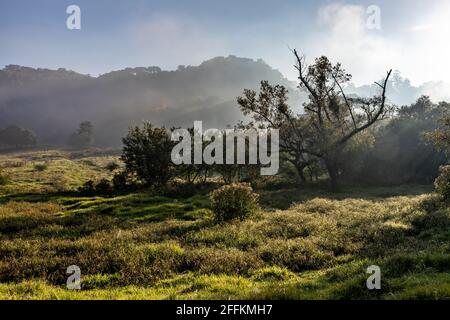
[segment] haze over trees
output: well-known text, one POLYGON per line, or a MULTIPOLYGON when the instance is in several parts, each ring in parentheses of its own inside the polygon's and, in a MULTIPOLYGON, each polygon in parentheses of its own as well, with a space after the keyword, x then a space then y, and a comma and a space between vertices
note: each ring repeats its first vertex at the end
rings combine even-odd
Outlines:
POLYGON ((56 70, 38 69, 16 66, 8 66, 0 72, 0 127, 15 123, 31 129, 38 135, 40 143, 65 145, 69 136, 75 131, 78 124, 86 119, 94 123, 96 128, 95 143, 99 146, 121 146, 121 137, 125 136, 130 126, 142 124, 143 119, 157 125, 192 127, 193 121, 201 119, 205 128, 223 128, 227 125, 233 125, 243 117, 234 99, 245 87, 252 88, 262 79, 290 86, 290 82, 279 72, 262 61, 230 56, 213 58, 197 66, 181 66, 175 71, 164 71, 157 67, 139 68, 129 68, 93 77, 62 69, 56 70))
POLYGON ((37 143, 37 139, 35 134, 30 130, 20 127, 16 125, 12 125, 0 130, 0 146, 9 147, 19 147, 32 146, 37 143))
MULTIPOLYGON (((235 128, 258 127, 279 129, 282 162, 280 176, 291 182, 296 176, 301 183, 327 178, 334 190, 338 189, 340 181, 361 183, 367 185, 417 183, 432 183, 439 174, 439 167, 447 162, 445 155, 434 144, 427 142, 426 136, 437 129, 439 120, 444 112, 450 110, 450 104, 443 102, 435 104, 426 96, 422 96, 414 103, 408 106, 396 107, 389 103, 387 98, 390 78, 392 71, 388 71, 382 81, 376 82, 379 94, 369 98, 347 95, 344 88, 351 78, 339 63, 333 64, 325 57, 319 57, 309 67, 295 51, 299 76, 299 88, 308 93, 309 100, 303 104, 303 113, 290 106, 288 91, 283 85, 272 85, 266 80, 261 81, 260 92, 248 88, 237 100, 244 115, 251 117, 252 121, 246 125, 239 121, 235 128), (295 174, 288 173, 294 167, 295 174)), ((128 175, 134 175, 147 185, 163 186, 176 177, 182 178, 190 184, 204 182, 209 175, 220 175, 226 184, 237 182, 257 182, 260 165, 222 165, 184 164, 173 166, 170 156, 174 143, 169 140, 168 136, 172 130, 146 123, 142 128, 138 126, 131 129, 124 141, 123 157, 128 175)), ((434 137, 445 135, 440 140, 445 142, 447 130, 434 132, 434 137)), ((440 120, 445 127, 446 120, 440 120)), ((203 149, 209 144, 204 142, 203 149)), ((224 147, 224 153, 230 152, 224 147)))
MULTIPOLYGON (((128 128, 141 125, 143 120, 150 121, 154 128, 177 126, 190 128, 194 120, 203 120, 204 128, 213 127, 222 128, 252 121, 260 125, 279 128, 281 132, 282 153, 281 174, 304 183, 330 177, 334 186, 340 180, 376 184, 431 183, 438 174, 440 165, 446 162, 444 152, 424 138, 426 132, 432 132, 438 128, 442 112, 449 111, 448 102, 435 103, 425 95, 410 105, 396 105, 394 101, 404 101, 405 96, 415 97, 420 90, 413 87, 395 71, 371 86, 355 87, 351 82, 351 76, 338 64, 333 65, 326 57, 320 57, 307 68, 302 57, 297 56, 300 90, 295 90, 295 85, 262 61, 232 57, 210 59, 197 67, 181 66, 175 71, 164 71, 157 67, 133 68, 112 72, 95 78, 63 69, 51 70, 9 66, 0 71, 0 124, 16 123, 35 130, 40 143, 67 145, 78 148, 94 146, 119 146, 122 137, 126 136, 128 128), (249 88, 236 104, 236 98, 244 88, 249 88), (369 92, 377 93, 376 97, 368 97, 369 92)), ((181 165, 176 172, 191 182, 204 181, 213 171, 229 182, 251 179, 258 168, 239 165, 216 165, 213 169, 200 165, 181 165)), ((20 145, 34 145, 36 137, 31 131, 20 145)))
MULTIPOLYGON (((34 130, 41 144, 65 145, 69 137, 76 129, 78 124, 87 119, 96 124, 95 143, 99 146, 121 146, 121 137, 125 136, 130 126, 141 124, 143 120, 150 121, 155 125, 178 126, 189 127, 196 120, 202 119, 206 128, 224 128, 228 125, 233 125, 243 118, 234 98, 240 94, 243 88, 258 89, 259 82, 263 79, 270 83, 283 85, 289 92, 289 104, 298 112, 302 111, 302 103, 308 100, 306 92, 295 90, 296 83, 289 81, 279 72, 262 61, 230 56, 213 58, 197 66, 181 66, 175 71, 166 71, 156 66, 135 68, 128 68, 94 77, 63 69, 54 70, 40 69, 11 65, 0 70, 0 127, 16 124, 34 130)), ((423 94, 433 94, 438 83, 429 83, 416 88, 394 71, 387 88, 389 101, 397 105, 405 105, 413 102, 423 94)), ((356 86, 348 82, 345 89, 349 94, 367 97, 377 90, 377 85, 356 86)))
POLYGON ((303 170, 308 166, 318 161, 322 162, 326 169, 333 189, 337 189, 341 170, 342 157, 347 145, 351 143, 353 138, 387 116, 389 110, 386 106, 386 88, 392 69, 388 72, 386 77, 379 86, 381 91, 379 96, 371 98, 353 98, 347 97, 342 86, 351 79, 351 75, 346 73, 339 63, 334 65, 324 56, 317 58, 312 65, 306 67, 304 59, 294 51, 297 61, 297 69, 299 73, 300 88, 306 90, 309 100, 303 105, 305 113, 296 115, 287 103, 287 89, 280 85, 272 86, 266 81, 262 81, 259 96, 252 90, 245 90, 243 96, 237 99, 244 114, 251 115, 258 125, 281 130, 281 147, 286 153, 286 159, 295 166, 300 176, 304 180, 303 170))
POLYGON ((70 135, 68 143, 69 146, 77 148, 82 148, 92 146, 92 145, 94 141, 94 129, 93 124, 89 121, 84 121, 79 124, 79 128, 75 132, 70 135))

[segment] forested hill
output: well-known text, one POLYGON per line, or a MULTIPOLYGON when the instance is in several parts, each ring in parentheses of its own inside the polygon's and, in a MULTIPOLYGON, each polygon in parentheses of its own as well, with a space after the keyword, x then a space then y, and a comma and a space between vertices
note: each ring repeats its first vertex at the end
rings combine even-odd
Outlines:
MULTIPOLYGON (((236 97, 241 94, 244 88, 257 89, 261 80, 267 80, 272 83, 285 85, 290 90, 290 104, 300 111, 301 104, 307 97, 296 89, 296 84, 287 80, 280 72, 272 68, 263 61, 230 56, 213 58, 197 66, 180 66, 174 71, 165 71, 156 66, 124 69, 94 77, 62 69, 55 70, 41 69, 10 65, 0 71, 0 128, 15 124, 32 130, 36 133, 39 144, 65 144, 70 134, 75 131, 81 121, 92 121, 95 131, 95 144, 99 146, 118 146, 128 127, 141 123, 145 120, 157 125, 176 126, 191 126, 194 120, 202 120, 205 127, 213 127, 220 128, 235 124, 244 118, 236 103, 236 97)), ((438 84, 427 84, 420 87, 414 87, 397 73, 388 86, 388 97, 391 102, 399 105, 413 103, 421 94, 429 94, 432 98, 438 84)), ((375 86, 356 87, 351 84, 345 91, 362 95, 374 94, 375 86)))
POLYGON ((40 143, 63 144, 81 121, 88 120, 94 124, 96 144, 106 146, 120 145, 122 137, 130 126, 146 120, 156 124, 187 126, 192 125, 194 120, 203 120, 206 127, 223 127, 236 124, 243 117, 236 103, 236 97, 241 94, 244 88, 257 88, 262 79, 294 88, 295 84, 291 83, 279 72, 260 60, 254 60, 230 56, 213 58, 197 66, 180 66, 174 71, 164 71, 157 67, 128 68, 93 77, 62 69, 55 70, 39 69, 10 65, 0 71, 0 127, 15 124, 31 129, 35 132, 40 143))

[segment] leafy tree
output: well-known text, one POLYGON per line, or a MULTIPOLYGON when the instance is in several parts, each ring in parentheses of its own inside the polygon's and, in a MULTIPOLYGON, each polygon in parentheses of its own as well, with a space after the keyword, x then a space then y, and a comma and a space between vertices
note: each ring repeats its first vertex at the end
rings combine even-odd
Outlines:
POLYGON ((450 110, 450 105, 445 103, 433 104, 428 97, 422 96, 413 104, 399 108, 398 112, 387 121, 374 134, 376 140, 372 149, 366 149, 353 157, 353 162, 357 159, 364 164, 359 168, 353 167, 354 174, 359 175, 361 182, 397 184, 406 183, 430 183, 436 178, 440 166, 445 163, 445 155, 432 144, 428 143, 424 137, 424 133, 434 131, 438 125, 438 120, 443 110, 450 110))
POLYGON ((36 135, 31 131, 23 128, 16 125, 12 125, 0 131, 0 145, 3 145, 13 147, 31 146, 37 143, 36 135))
MULTIPOLYGON (((243 180, 246 175, 246 171, 252 167, 258 166, 248 164, 238 163, 238 152, 237 139, 233 139, 233 146, 227 143, 227 135, 225 130, 222 130, 223 139, 222 141, 223 145, 222 164, 214 164, 214 170, 222 177, 224 184, 230 184, 234 182, 238 182, 243 180), (227 158, 234 159, 232 164, 227 163, 227 158)), ((248 137, 244 137, 245 141, 245 159, 249 159, 249 141, 248 137)), ((233 129, 238 130, 243 130, 248 129, 243 127, 241 123, 240 123, 233 129)), ((255 151, 257 152, 257 148, 255 151)))
POLYGON ((121 159, 125 163, 125 167, 127 172, 134 175, 141 180, 148 186, 156 186, 160 187, 166 185, 169 180, 174 177, 176 171, 174 165, 171 160, 171 151, 175 144, 171 139, 169 130, 164 127, 159 128, 154 126, 149 123, 144 123, 142 128, 137 126, 130 129, 127 136, 123 140, 124 145, 121 159))
POLYGON ((444 151, 448 154, 450 154, 450 108, 450 104, 446 104, 449 108, 447 108, 446 112, 439 120, 439 127, 433 132, 426 134, 426 137, 434 143, 439 149, 444 151))
POLYGON ((78 130, 72 134, 69 138, 69 145, 73 147, 78 147, 82 148, 84 147, 88 147, 92 145, 94 141, 94 129, 92 123, 89 121, 85 121, 81 123, 80 122, 78 130))
POLYGON ((375 123, 387 116, 389 110, 386 106, 386 88, 392 70, 388 72, 386 77, 381 84, 377 83, 381 90, 379 95, 372 98, 348 98, 344 92, 343 85, 351 79, 351 75, 346 73, 339 62, 334 65, 324 56, 317 58, 312 65, 306 67, 304 59, 294 49, 299 75, 299 87, 307 91, 310 100, 304 104, 305 113, 296 116, 287 103, 287 90, 281 85, 272 86, 266 81, 262 81, 259 96, 254 90, 245 90, 243 96, 238 98, 238 102, 244 114, 251 115, 256 122, 262 125, 280 130, 280 147, 288 155, 287 160, 293 163, 302 177, 304 168, 318 160, 324 165, 329 175, 332 189, 337 189, 339 178, 342 172, 341 164, 344 150, 354 137, 371 127, 375 123))
MULTIPOLYGON (((196 164, 192 162, 191 164, 183 163, 176 167, 177 170, 176 175, 184 179, 188 184, 194 184, 197 180, 202 179, 202 182, 206 182, 208 175, 211 171, 211 166, 207 165, 203 162, 200 164, 196 164)), ((191 159, 194 159, 194 139, 191 139, 191 156, 190 154, 191 159)), ((192 138, 195 132, 193 127, 187 129, 192 138)), ((208 144, 208 142, 202 140, 202 153, 208 144)))
POLYGON ((436 190, 443 198, 443 199, 447 201, 450 200, 450 166, 448 165, 446 166, 441 166, 440 169, 440 173, 436 180, 435 179, 434 185, 436 190))

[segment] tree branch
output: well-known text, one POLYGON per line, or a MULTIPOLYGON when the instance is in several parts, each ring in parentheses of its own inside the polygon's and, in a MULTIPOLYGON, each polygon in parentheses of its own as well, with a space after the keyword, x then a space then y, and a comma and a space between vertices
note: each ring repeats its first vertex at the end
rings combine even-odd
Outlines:
POLYGON ((371 126, 374 122, 375 123, 383 112, 385 108, 386 96, 386 90, 388 81, 392 72, 392 68, 387 74, 387 76, 384 81, 384 85, 383 83, 382 88, 381 102, 380 107, 378 111, 372 119, 368 119, 367 123, 361 127, 357 128, 342 138, 338 143, 338 145, 342 145, 343 144, 355 135, 360 132, 371 126))
POLYGON ((357 129, 357 125, 349 102, 344 92, 342 87, 338 81, 337 80, 334 74, 332 74, 332 76, 340 91, 344 99, 345 103, 346 104, 352 119, 353 124, 355 129, 357 129))

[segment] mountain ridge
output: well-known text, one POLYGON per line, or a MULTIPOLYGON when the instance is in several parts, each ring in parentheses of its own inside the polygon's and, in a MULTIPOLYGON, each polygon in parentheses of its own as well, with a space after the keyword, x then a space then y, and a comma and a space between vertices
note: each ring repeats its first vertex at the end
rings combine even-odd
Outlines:
MULTIPOLYGON (((217 57, 207 60, 196 66, 180 66, 175 70, 164 70, 157 66, 139 67, 131 67, 105 73, 95 77, 63 68, 55 69, 35 68, 16 65, 9 65, 0 70, 0 128, 14 123, 30 129, 36 132, 39 142, 49 144, 63 144, 81 121, 92 121, 96 129, 96 140, 99 145, 115 146, 120 144, 121 138, 130 126, 149 121, 157 125, 176 126, 191 126, 194 120, 204 120, 204 127, 222 128, 228 125, 233 125, 243 118, 236 102, 236 97, 240 95, 244 88, 258 89, 261 79, 286 86, 290 92, 290 103, 301 113, 301 103, 306 100, 306 93, 296 90, 296 83, 289 80, 279 71, 271 67, 261 59, 257 60, 230 55, 226 57, 217 57)), ((399 105, 412 103, 421 95, 432 91, 437 87, 437 83, 428 83, 416 88, 397 71, 393 77, 388 89, 388 96, 391 102, 399 105)), ((357 86, 350 83, 346 87, 347 93, 365 96, 374 94, 376 89, 375 85, 357 86)), ((441 83, 441 91, 445 92, 446 83, 441 83)))
POLYGON ((261 60, 229 56, 210 59, 197 66, 180 66, 175 70, 167 71, 155 66, 130 68, 110 72, 94 77, 61 68, 55 70, 9 65, 0 71, 0 128, 14 123, 36 131, 40 143, 62 144, 81 121, 89 120, 95 124, 97 142, 101 145, 113 145, 120 144, 120 138, 125 134, 128 127, 139 124, 144 120, 160 125, 190 126, 196 120, 203 120, 206 127, 222 127, 235 124, 242 116, 236 102, 236 97, 241 94, 244 88, 257 88, 261 79, 289 86, 293 86, 280 72, 272 68, 261 60))

